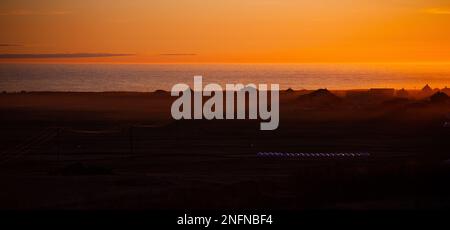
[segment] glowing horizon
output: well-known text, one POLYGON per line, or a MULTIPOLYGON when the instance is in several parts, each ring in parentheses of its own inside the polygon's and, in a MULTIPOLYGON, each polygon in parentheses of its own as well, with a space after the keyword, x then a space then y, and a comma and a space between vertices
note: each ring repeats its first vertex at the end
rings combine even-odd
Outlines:
POLYGON ((347 0, 296 1, 256 0, 241 1, 235 0, 206 2, 199 0, 158 0, 150 2, 142 0, 130 1, 119 0, 115 1, 100 0, 95 2, 68 0, 61 1, 51 0, 37 2, 29 0, 7 1, 0 3, 1 32, 0 53, 5 55, 0 62, 94 62, 131 63, 345 63, 450 62, 450 2, 442 0, 418 0, 374 1, 362 0, 358 2, 347 0), (31 54, 34 58, 11 58, 5 54, 31 54), (58 54, 80 54, 90 54, 82 57, 52 56, 58 54), (128 56, 119 56, 114 54, 133 54, 128 56), (101 53, 111 56, 94 56, 101 53))

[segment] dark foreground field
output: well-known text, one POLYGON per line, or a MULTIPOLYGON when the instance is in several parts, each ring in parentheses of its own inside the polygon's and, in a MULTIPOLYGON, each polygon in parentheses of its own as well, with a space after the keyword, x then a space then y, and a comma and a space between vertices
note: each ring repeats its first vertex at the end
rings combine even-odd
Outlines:
POLYGON ((450 152, 449 101, 445 97, 377 98, 356 98, 344 97, 342 92, 335 92, 336 98, 328 92, 283 92, 281 96, 280 127, 274 131, 259 131, 259 121, 173 121, 170 116, 171 98, 163 92, 151 93, 21 93, 0 95, 0 209, 197 209, 249 208, 304 209, 437 209, 450 207, 450 152), (296 153, 278 156, 261 152, 296 153))

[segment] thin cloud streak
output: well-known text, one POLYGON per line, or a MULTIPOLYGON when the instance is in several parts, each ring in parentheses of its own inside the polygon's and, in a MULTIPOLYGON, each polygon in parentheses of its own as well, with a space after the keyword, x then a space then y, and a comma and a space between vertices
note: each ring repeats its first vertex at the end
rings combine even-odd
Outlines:
POLYGON ((14 10, 6 12, 0 12, 0 16, 51 16, 64 15, 71 14, 71 12, 67 11, 38 11, 19 9, 21 10, 14 10))
POLYGON ((429 14, 444 15, 450 15, 450 9, 446 8, 427 8, 429 9, 425 9, 424 12, 429 14))
POLYGON ((163 53, 165 54, 160 54, 160 56, 194 56, 198 54, 193 53, 163 53))
POLYGON ((4 43, 0 43, 0 47, 15 47, 24 46, 20 44, 12 44, 4 43))
POLYGON ((105 53, 56 53, 52 54, 0 54, 0 59, 39 59, 60 58, 88 58, 107 57, 130 56, 132 56, 135 54, 125 54, 105 53))

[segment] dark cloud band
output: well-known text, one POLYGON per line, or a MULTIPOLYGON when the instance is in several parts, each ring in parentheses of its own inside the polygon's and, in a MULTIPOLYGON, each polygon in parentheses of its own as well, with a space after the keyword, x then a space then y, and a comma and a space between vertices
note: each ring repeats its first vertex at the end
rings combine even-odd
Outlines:
POLYGON ((160 54, 160 56, 194 56, 197 54, 191 53, 163 53, 165 54, 160 54))
POLYGON ((107 57, 127 56, 131 56, 135 54, 126 54, 104 53, 56 53, 54 54, 0 54, 0 58, 5 59, 24 59, 29 58, 33 59, 52 58, 86 58, 107 57))
POLYGON ((16 47, 21 46, 23 45, 17 44, 12 44, 2 43, 1 42, 0 47, 16 47))

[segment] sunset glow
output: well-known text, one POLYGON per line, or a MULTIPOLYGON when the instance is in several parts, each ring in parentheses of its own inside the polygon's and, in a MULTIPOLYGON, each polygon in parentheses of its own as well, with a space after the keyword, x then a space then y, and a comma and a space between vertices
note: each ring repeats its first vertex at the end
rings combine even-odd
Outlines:
POLYGON ((110 1, 104 0, 95 1, 53 0, 39 1, 21 0, 19 1, 3 1, 0 10, 1 23, 0 54, 26 54, 95 53, 130 54, 129 56, 111 57, 71 58, 2 58, 2 61, 86 62, 146 62, 150 63, 167 62, 366 62, 450 62, 450 2, 442 0, 431 0, 361 1, 339 0, 302 1, 250 0, 246 1, 230 0, 207 1, 199 0, 110 1))

